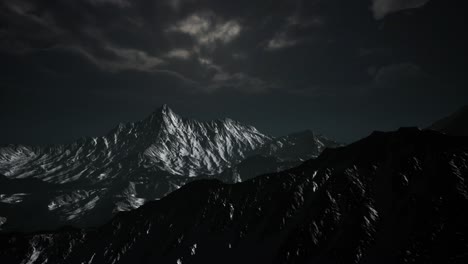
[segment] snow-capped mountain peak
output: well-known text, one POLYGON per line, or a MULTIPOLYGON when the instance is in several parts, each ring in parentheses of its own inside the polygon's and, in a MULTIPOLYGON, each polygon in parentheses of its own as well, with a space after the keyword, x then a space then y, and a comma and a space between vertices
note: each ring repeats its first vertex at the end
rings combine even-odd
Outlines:
MULTIPOLYGON (((132 158, 139 163, 145 162, 147 166, 154 167, 174 175, 192 176, 218 173, 242 159, 263 144, 272 139, 254 128, 229 119, 204 122, 184 118, 175 113, 169 106, 163 105, 145 119, 134 123, 120 124, 105 136, 79 140, 71 144, 41 148, 22 146, 0 148, 0 172, 11 178, 21 178, 34 177, 57 183, 68 182, 86 178, 96 182, 104 177, 97 177, 102 174, 103 167, 122 165, 123 160, 127 160, 134 156, 139 158, 132 158)), ((139 166, 135 164, 130 166, 139 166)))
POLYGON ((146 122, 166 120, 170 120, 173 118, 180 119, 180 116, 173 111, 167 104, 165 104, 160 107, 156 108, 151 115, 150 115, 144 120, 141 122, 146 122))
POLYGON ((254 128, 229 119, 202 122, 195 120, 183 118, 176 114, 165 104, 160 110, 159 114, 160 122, 160 130, 155 142, 145 150, 145 156, 149 158, 153 164, 159 167, 163 170, 178 175, 195 176, 201 174, 211 174, 218 173, 238 162, 250 153, 271 139, 254 128))

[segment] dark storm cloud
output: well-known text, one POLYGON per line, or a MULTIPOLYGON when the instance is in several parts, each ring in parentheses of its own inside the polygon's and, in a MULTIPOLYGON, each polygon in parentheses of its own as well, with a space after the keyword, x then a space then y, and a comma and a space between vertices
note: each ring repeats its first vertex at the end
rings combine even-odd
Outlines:
POLYGON ((277 134, 310 127, 345 140, 367 134, 367 130, 411 123, 406 112, 414 105, 422 109, 411 121, 423 116, 429 121, 430 113, 445 110, 464 97, 453 94, 467 95, 463 89, 466 57, 465 41, 459 37, 464 30, 462 12, 439 0, 375 0, 357 1, 335 0, 256 0, 221 1, 209 0, 65 0, 61 1, 5 0, 0 3, 1 108, 0 117, 17 128, 5 132, 3 142, 17 139, 15 131, 24 130, 32 120, 39 120, 43 132, 30 141, 59 141, 82 135, 103 133, 116 122, 139 119, 159 105, 167 102, 184 114, 206 118, 228 116, 249 122, 277 134), (53 122, 64 125, 54 138, 45 136, 54 128, 53 122), (393 121, 380 121, 377 116, 392 110, 393 121), (353 131, 344 130, 349 118, 362 125, 352 127, 353 131), (91 123, 90 115, 107 121, 91 123), (436 102, 440 101, 428 111, 430 105, 436 102), (258 112, 259 107, 268 115, 258 112))
MULTIPOLYGON (((215 52, 229 51, 229 44, 242 34, 241 18, 228 15, 216 14, 207 7, 199 8, 182 11, 185 4, 193 4, 196 1, 156 1, 88 0, 86 1, 66 1, 59 3, 46 1, 39 3, 32 1, 8 1, 4 3, 9 35, 5 35, 2 47, 3 51, 33 54, 44 50, 52 52, 57 49, 79 55, 102 70, 116 73, 127 70, 134 70, 154 74, 171 71, 173 76, 192 80, 200 85, 191 86, 187 89, 200 87, 199 91, 204 92, 215 91, 214 87, 226 87, 235 88, 245 86, 246 79, 250 84, 260 84, 252 90, 264 89, 263 81, 247 73, 238 71, 232 72, 220 65, 215 72, 204 61, 212 61, 211 65, 216 65, 215 52), (220 76, 224 76, 229 85, 220 85, 220 76), (30 24, 27 29, 22 28, 26 24, 30 24)), ((238 90, 244 92, 244 88, 238 90)))

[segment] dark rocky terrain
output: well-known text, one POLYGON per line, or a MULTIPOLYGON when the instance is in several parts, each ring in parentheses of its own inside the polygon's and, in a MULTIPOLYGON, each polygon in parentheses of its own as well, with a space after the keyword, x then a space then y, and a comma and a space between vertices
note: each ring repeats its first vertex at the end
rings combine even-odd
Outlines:
POLYGON ((375 132, 368 137, 345 147, 325 150, 317 159, 312 159, 293 169, 261 176, 238 184, 224 184, 217 180, 200 180, 186 185, 161 200, 149 202, 134 211, 120 213, 108 223, 96 229, 64 229, 53 232, 25 234, 20 232, 0 235, 0 263, 7 263, 265 263, 468 263, 468 183, 468 138, 449 136, 433 131, 421 131, 415 128, 403 128, 395 132, 375 132))
POLYGON ((431 125, 428 129, 430 129, 442 132, 448 135, 461 136, 468 136, 468 105, 467 105, 460 109, 456 112, 438 121, 431 125))

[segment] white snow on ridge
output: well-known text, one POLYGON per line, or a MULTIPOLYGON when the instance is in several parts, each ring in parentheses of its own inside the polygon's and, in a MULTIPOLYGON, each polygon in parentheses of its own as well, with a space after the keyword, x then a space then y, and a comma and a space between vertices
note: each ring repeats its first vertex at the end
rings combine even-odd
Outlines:
POLYGON ((25 264, 34 264, 39 257, 42 252, 41 253, 40 249, 36 248, 35 245, 31 245, 32 249, 32 251, 29 257, 29 259, 27 263, 25 264))
POLYGON ((170 111, 162 117, 163 129, 159 134, 157 140, 145 151, 145 155, 157 166, 173 174, 180 175, 196 176, 200 174, 213 174, 218 173, 229 167, 234 163, 245 157, 246 154, 254 150, 262 145, 271 138, 258 132, 256 129, 250 126, 246 126, 231 120, 221 120, 203 123, 191 120, 185 120, 170 111))
POLYGON ((27 193, 17 193, 15 194, 8 195, 6 194, 0 194, 0 203, 13 204, 21 203, 23 201, 24 197, 28 195, 27 193))
POLYGON ((192 256, 196 254, 197 244, 196 243, 192 245, 191 248, 191 254, 192 256))
POLYGON ((1 231, 1 226, 5 224, 7 222, 7 218, 2 216, 0 216, 0 229, 1 231))

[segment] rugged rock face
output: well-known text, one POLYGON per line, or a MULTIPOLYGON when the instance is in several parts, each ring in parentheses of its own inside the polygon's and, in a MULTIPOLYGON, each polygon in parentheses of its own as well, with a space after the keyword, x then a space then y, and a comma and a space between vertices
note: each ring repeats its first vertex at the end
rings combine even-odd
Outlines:
POLYGON ((401 129, 396 132, 376 132, 364 139, 346 147, 324 151, 319 157, 287 171, 261 176, 239 184, 228 185, 215 180, 203 180, 190 183, 160 200, 148 203, 133 211, 120 213, 108 224, 94 230, 62 230, 52 233, 20 234, 0 235, 0 263, 78 263, 313 263, 466 263, 468 259, 467 251, 468 209, 468 140, 463 137, 450 137, 431 131, 420 131, 416 129, 401 129))
MULTIPOLYGON (((11 184, 15 181, 29 182, 34 181, 40 183, 34 188, 19 189, 0 188, 0 216, 3 220, 0 224, 0 230, 31 230, 54 229, 62 225, 90 226, 102 224, 110 219, 116 212, 129 210, 137 208, 147 201, 161 198, 188 182, 201 178, 216 178, 231 182, 235 182, 229 172, 240 162, 246 158, 259 153, 259 149, 278 140, 262 133, 253 127, 228 119, 205 122, 182 118, 165 105, 140 122, 119 125, 103 137, 81 139, 69 145, 41 147, 27 146, 7 146, 0 148, 0 171, 11 184), (31 216, 36 220, 31 224, 31 216)), ((289 151, 300 148, 303 157, 308 157, 317 152, 315 137, 311 136, 309 141, 292 146, 287 141, 282 146, 289 151)), ((246 179, 262 173, 271 172, 297 165, 300 160, 286 166, 280 161, 270 167, 264 167, 260 170, 240 170, 245 176, 238 179, 246 179)), ((278 147, 276 152, 281 151, 282 147, 278 147)))
POLYGON ((436 122, 428 128, 434 130, 442 132, 449 135, 460 136, 468 136, 468 105, 467 105, 451 115, 436 122))

